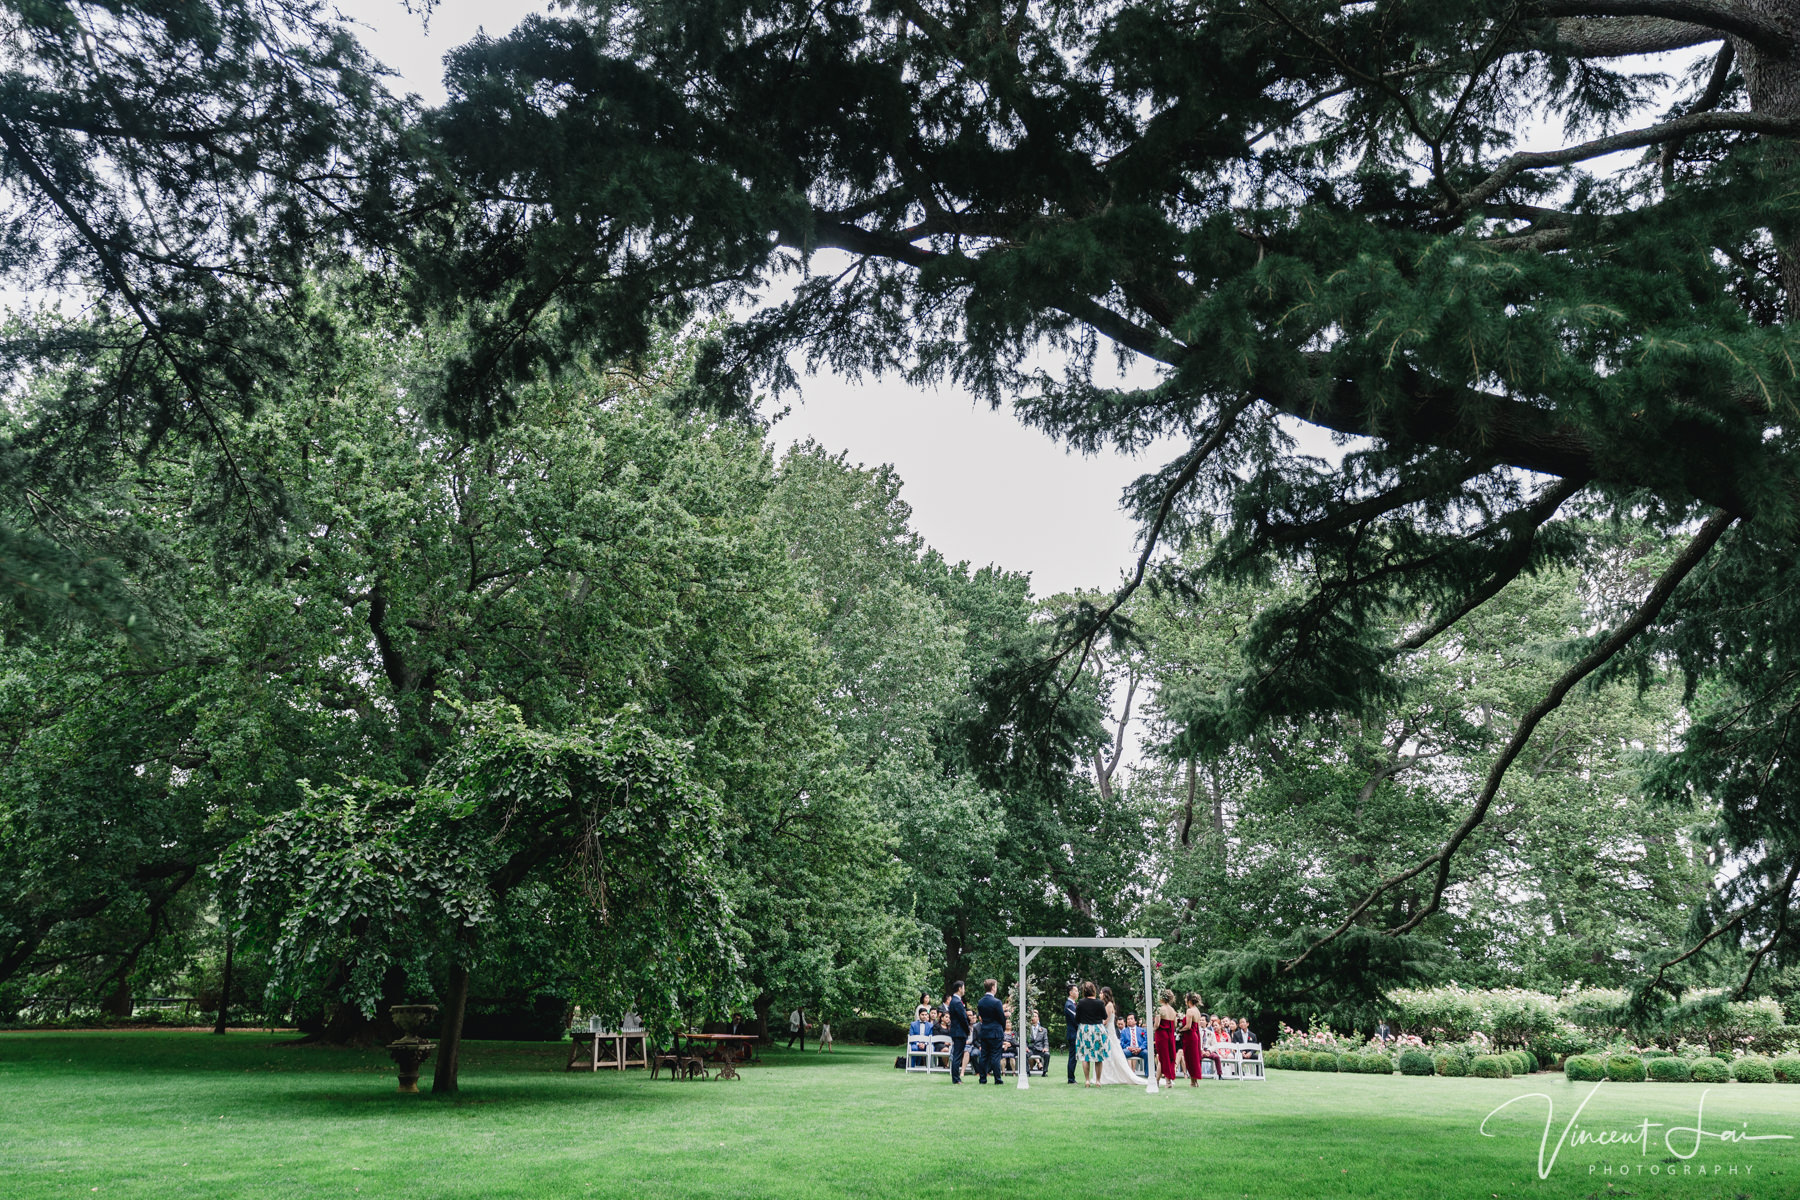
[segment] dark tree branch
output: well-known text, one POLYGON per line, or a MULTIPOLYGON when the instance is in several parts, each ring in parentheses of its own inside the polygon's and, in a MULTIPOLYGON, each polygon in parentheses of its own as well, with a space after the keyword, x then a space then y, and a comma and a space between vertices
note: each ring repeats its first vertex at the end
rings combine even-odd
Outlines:
POLYGON ((1396 650, 1410 651, 1422 648, 1496 595, 1527 566, 1538 532, 1568 500, 1586 485, 1582 480, 1573 478, 1559 481, 1545 492, 1535 503, 1520 513, 1524 527, 1515 532, 1509 544, 1508 552, 1482 585, 1442 618, 1397 644, 1396 650))
POLYGON ((1538 9, 1547 16, 1564 18, 1636 18, 1700 28, 1711 32, 1711 37, 1683 43, 1691 45, 1723 35, 1738 37, 1766 51, 1785 56, 1793 50, 1790 36, 1778 27, 1761 21, 1738 5, 1710 0, 1539 0, 1538 9))
POLYGON ((1499 757, 1493 763, 1472 810, 1435 853, 1411 867, 1379 883, 1335 929, 1283 964, 1283 972, 1292 972, 1314 952, 1342 935, 1383 895, 1436 865, 1437 874, 1431 899, 1407 920, 1387 931, 1391 936, 1409 932, 1438 910, 1448 883, 1451 860, 1457 851, 1485 818, 1509 768, 1526 746, 1532 733, 1578 683, 1611 660, 1654 621, 1678 586, 1704 558, 1736 518, 1724 512, 1711 515, 1689 543, 1662 574, 1637 611, 1601 643, 1557 679, 1543 699, 1524 715, 1499 757))
MULTIPOLYGON (((1745 132, 1781 137, 1800 137, 1800 119, 1759 113, 1733 111, 1694 113, 1643 129, 1628 131, 1553 151, 1521 152, 1509 156, 1487 178, 1462 195, 1458 208, 1463 210, 1491 199, 1517 175, 1526 171, 1563 166, 1625 150, 1644 147, 1697 133, 1716 132, 1745 132)), ((1440 211, 1451 212, 1451 205, 1440 205, 1440 211)))

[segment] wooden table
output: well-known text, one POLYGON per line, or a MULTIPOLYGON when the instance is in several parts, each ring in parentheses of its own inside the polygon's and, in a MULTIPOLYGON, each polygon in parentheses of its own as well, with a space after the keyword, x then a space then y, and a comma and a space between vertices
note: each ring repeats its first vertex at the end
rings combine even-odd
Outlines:
POLYGON ((567 1070, 577 1069, 577 1054, 584 1042, 590 1044, 590 1070, 597 1072, 600 1064, 599 1051, 602 1042, 610 1043, 614 1055, 610 1065, 621 1071, 630 1066, 649 1067, 648 1035, 646 1031, 616 1031, 604 1032, 577 1029, 570 1031, 572 1046, 567 1070), (628 1055, 632 1039, 637 1039, 639 1053, 635 1060, 628 1055))
POLYGON ((735 1063, 750 1058, 752 1045, 759 1039, 755 1034, 727 1034, 686 1033, 681 1035, 687 1040, 689 1053, 698 1053, 697 1044, 711 1052, 700 1056, 722 1061, 735 1063))

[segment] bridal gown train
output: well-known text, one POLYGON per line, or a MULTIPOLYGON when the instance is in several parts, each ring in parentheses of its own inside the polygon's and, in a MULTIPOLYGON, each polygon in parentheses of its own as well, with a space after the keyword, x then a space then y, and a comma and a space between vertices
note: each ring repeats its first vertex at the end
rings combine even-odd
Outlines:
POLYGON ((1114 1029, 1109 1025, 1106 1032, 1108 1057, 1100 1064, 1099 1084, 1127 1084, 1142 1085, 1147 1081, 1133 1069, 1131 1061, 1124 1052, 1114 1029))

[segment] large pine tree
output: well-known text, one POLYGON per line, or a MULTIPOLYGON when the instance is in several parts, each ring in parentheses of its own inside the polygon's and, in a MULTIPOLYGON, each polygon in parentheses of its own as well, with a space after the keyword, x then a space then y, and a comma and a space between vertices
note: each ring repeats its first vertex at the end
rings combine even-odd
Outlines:
MULTIPOLYGON (((1179 436, 1189 448, 1134 491, 1152 551, 1201 516, 1224 515, 1224 534, 1200 571, 1242 578, 1296 560, 1314 586, 1261 618, 1249 637, 1250 670, 1212 721, 1224 733, 1267 717, 1353 706, 1385 691, 1397 654, 1445 635, 1519 573, 1583 553, 1573 511, 1650 523, 1672 547, 1632 604, 1595 614, 1595 634, 1500 751, 1439 846, 1344 912, 1342 931, 1367 924, 1386 888, 1424 878, 1430 898, 1396 933, 1430 917, 1532 729, 1580 681, 1650 653, 1674 654, 1701 681, 1695 731, 1665 785, 1722 790, 1732 834, 1748 861, 1733 908, 1707 917, 1781 962, 1800 949, 1786 919, 1800 861, 1800 781, 1792 776, 1800 691, 1795 555, 1800 375, 1791 331, 1800 299, 1800 11, 1784 0, 1205 0, 1197 3, 674 0, 590 5, 463 48, 450 63, 451 102, 432 119, 447 181, 438 221, 418 230, 424 281, 444 300, 478 306, 466 352, 446 365, 441 402, 451 420, 478 429, 505 413, 513 383, 586 344, 630 354, 656 327, 797 269, 807 272, 792 298, 716 340, 701 379, 714 403, 742 402, 756 386, 793 384, 794 351, 837 368, 952 378, 1083 449, 1179 436), (1354 437, 1339 463, 1298 457, 1288 437, 1294 419, 1354 437), (1104 350, 1156 364, 1153 387, 1102 387, 1089 368, 1104 350), (1054 377, 1036 369, 1046 343, 1066 350, 1071 369, 1054 377), (1412 615, 1399 645, 1384 637, 1395 611, 1412 615)), ((1099 608, 1073 630, 1078 644, 1104 622, 1099 608)))

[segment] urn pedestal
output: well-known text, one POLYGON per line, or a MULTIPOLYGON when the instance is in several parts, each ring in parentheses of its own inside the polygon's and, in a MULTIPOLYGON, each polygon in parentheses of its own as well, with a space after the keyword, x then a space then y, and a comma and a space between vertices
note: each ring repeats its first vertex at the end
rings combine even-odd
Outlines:
POLYGON ((398 1005, 391 1009, 391 1016, 403 1035, 387 1047, 390 1056, 398 1066, 398 1091, 402 1094, 419 1094, 418 1081, 421 1066, 435 1050, 435 1042, 417 1035, 419 1030, 426 1027, 438 1011, 436 1005, 398 1005))

